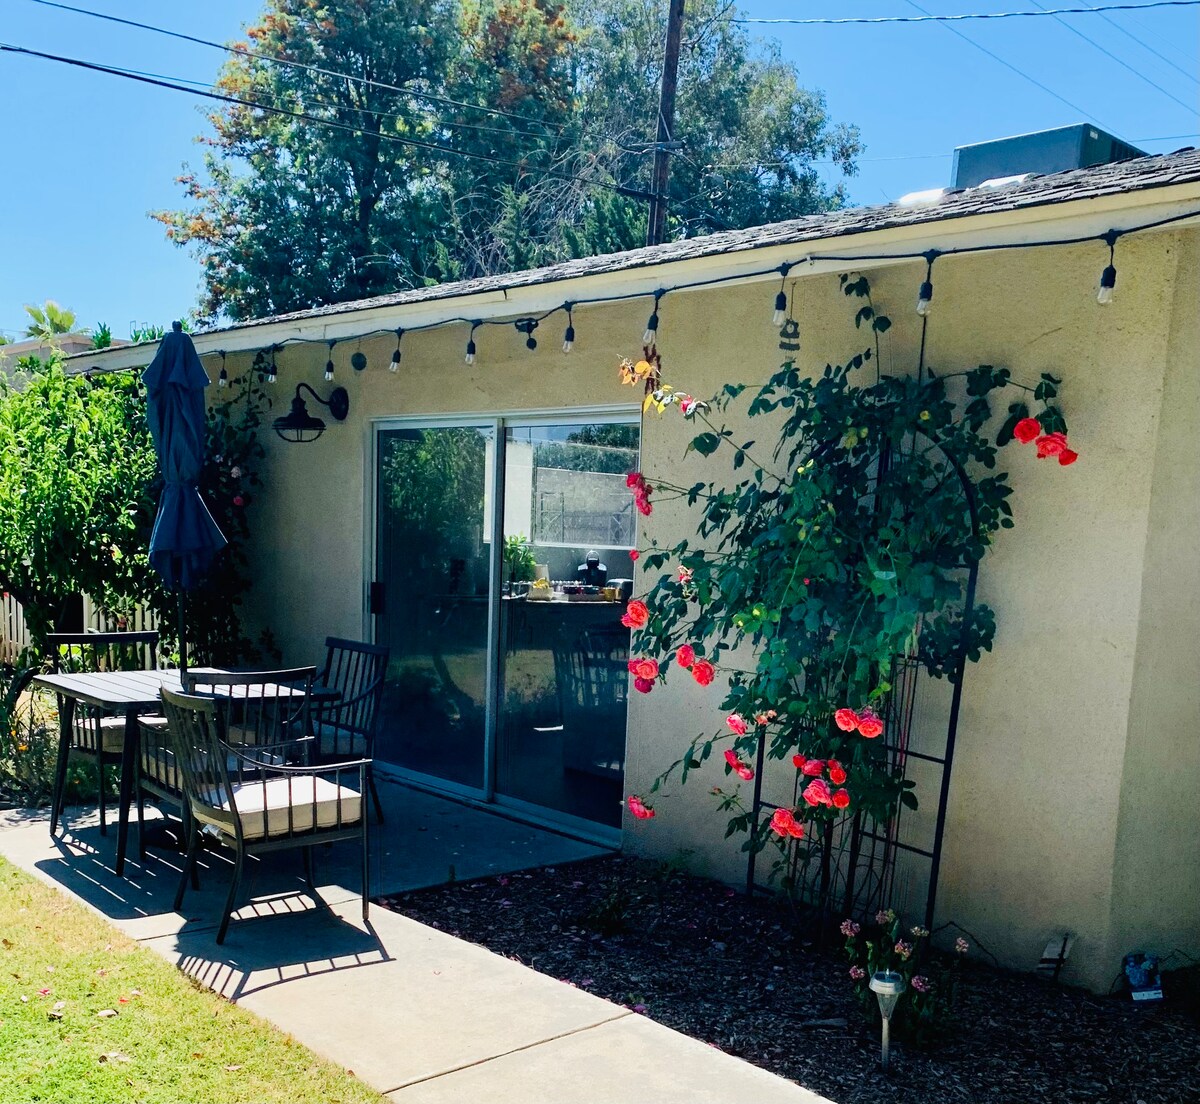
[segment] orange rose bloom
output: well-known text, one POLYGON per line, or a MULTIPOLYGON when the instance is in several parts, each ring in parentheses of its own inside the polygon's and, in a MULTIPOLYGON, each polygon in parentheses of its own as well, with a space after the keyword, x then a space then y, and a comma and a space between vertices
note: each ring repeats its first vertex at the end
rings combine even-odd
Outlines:
POLYGON ((849 708, 841 708, 835 712, 834 719, 837 727, 843 731, 850 732, 854 731, 858 726, 859 722, 859 718, 855 711, 849 708))
POLYGON ((715 677, 715 668, 710 662, 701 659, 696 661, 692 667, 691 672, 693 677, 698 684, 702 686, 706 686, 711 684, 715 677))

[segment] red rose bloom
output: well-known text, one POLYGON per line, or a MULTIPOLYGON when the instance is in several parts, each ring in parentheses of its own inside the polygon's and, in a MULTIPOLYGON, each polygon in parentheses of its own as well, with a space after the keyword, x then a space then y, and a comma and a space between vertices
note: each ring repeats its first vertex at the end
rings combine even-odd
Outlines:
POLYGON ((1027 417, 1018 421, 1014 427, 1013 436, 1022 444, 1031 443, 1041 432, 1041 426, 1037 419, 1031 417, 1027 417))
POLYGON ((1065 435, 1060 432, 1055 432, 1039 437, 1036 442, 1037 458, 1042 458, 1058 456, 1067 449, 1067 440, 1065 435))
POLYGON ((654 686, 654 681, 641 677, 637 677, 634 681, 634 686, 637 691, 644 694, 650 693, 654 686))
POLYGON ((883 722, 872 710, 867 709, 859 716, 858 731, 864 737, 870 739, 878 737, 884 730, 883 722))
POLYGON ((644 476, 638 471, 627 473, 626 482, 626 487, 631 488, 638 487, 644 483, 644 476))
POLYGON ((792 757, 792 761, 794 765, 798 770, 802 770, 807 760, 802 754, 797 754, 792 757))
POLYGON ((636 795, 630 795, 627 799, 626 803, 632 815, 638 819, 648 819, 652 818, 656 815, 655 811, 644 803, 641 798, 636 795))
POLYGON ((694 649, 691 645, 685 644, 678 649, 676 656, 676 660, 679 665, 684 668, 690 668, 696 663, 696 658, 694 649))
POLYGON ((244 499, 242 495, 237 495, 232 498, 233 505, 240 508, 240 507, 244 506, 244 499))
POLYGON ((833 806, 840 809, 848 807, 850 803, 850 796, 847 790, 843 789, 838 790, 832 794, 831 800, 833 806))
POLYGON ((754 776, 754 771, 745 763, 740 759, 735 750, 729 749, 724 753, 726 761, 732 771, 737 774, 744 780, 751 780, 754 776))
POLYGON ((782 837, 802 838, 804 833, 803 826, 796 821, 792 810, 785 808, 780 808, 773 814, 770 826, 772 830, 782 837))
POLYGON ((836 785, 841 785, 847 780, 847 774, 838 761, 834 760, 829 760, 827 766, 828 766, 829 778, 832 783, 836 785))
POLYGON ((627 627, 634 628, 643 628, 649 620, 649 613, 648 608, 644 602, 635 599, 629 602, 625 612, 621 618, 621 623, 627 627))
POLYGON ((1062 452, 1058 455, 1059 464, 1063 466, 1067 466, 1075 462, 1078 458, 1078 453, 1068 448, 1064 448, 1062 452))
POLYGON ((631 549, 629 552, 629 557, 631 561, 637 561, 640 556, 640 552, 636 549, 631 549))
POLYGON ((859 719, 854 710, 847 708, 841 708, 835 712, 834 719, 837 727, 843 731, 850 732, 854 731, 858 725, 859 719))
POLYGON ((709 661, 702 660, 696 660, 691 669, 692 676, 699 685, 703 686, 707 686, 711 684, 715 677, 715 668, 709 661))

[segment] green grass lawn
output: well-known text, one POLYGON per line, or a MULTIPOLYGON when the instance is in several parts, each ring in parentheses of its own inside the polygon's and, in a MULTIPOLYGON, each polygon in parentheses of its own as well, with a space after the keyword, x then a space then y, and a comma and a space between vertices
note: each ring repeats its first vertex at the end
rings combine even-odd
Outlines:
POLYGON ((141 947, 88 910, 0 859, 0 1103, 5 1104, 264 1104, 379 1103, 384 1099, 343 1069, 314 1055, 291 1037, 196 984, 154 953, 141 947))

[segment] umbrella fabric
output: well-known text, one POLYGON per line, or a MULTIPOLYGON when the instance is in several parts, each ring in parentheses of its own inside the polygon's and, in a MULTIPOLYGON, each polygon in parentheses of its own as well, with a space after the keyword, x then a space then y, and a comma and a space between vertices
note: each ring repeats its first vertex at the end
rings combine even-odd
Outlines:
POLYGON ((170 590, 186 591, 196 588, 211 565, 212 559, 228 543, 203 501, 197 486, 205 458, 205 413, 204 388, 210 383, 189 336, 177 328, 163 337, 156 355, 142 376, 147 389, 147 416, 164 482, 150 544, 150 562, 170 590))

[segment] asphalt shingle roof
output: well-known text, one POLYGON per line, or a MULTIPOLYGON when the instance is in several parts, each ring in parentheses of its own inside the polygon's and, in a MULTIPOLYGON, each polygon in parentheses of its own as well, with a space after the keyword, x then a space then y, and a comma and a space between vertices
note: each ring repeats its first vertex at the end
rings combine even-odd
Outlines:
POLYGON ((741 230, 729 231, 622 252, 577 259, 542 268, 441 284, 246 321, 229 329, 233 329, 335 315, 376 308, 429 302, 648 267, 719 254, 830 239, 912 225, 1019 210, 1200 181, 1200 150, 1189 148, 1172 154, 1151 156, 1047 175, 1033 175, 1002 186, 949 190, 930 202, 849 208, 741 230))

